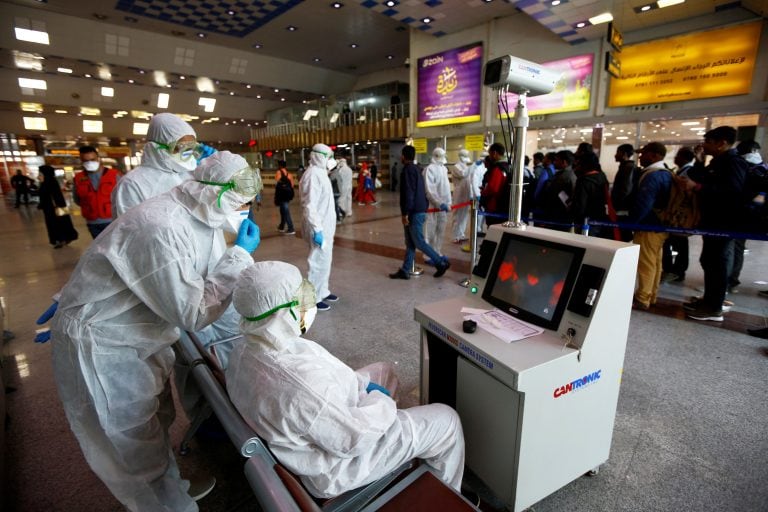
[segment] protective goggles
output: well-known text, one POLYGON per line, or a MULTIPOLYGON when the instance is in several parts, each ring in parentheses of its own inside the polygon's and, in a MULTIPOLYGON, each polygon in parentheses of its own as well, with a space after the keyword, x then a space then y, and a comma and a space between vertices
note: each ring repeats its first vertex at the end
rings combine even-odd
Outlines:
POLYGON ((243 196, 251 198, 259 194, 263 188, 263 184, 258 170, 250 167, 247 167, 235 173, 230 181, 226 182, 219 182, 198 180, 199 183, 221 187, 222 189, 217 198, 217 206, 221 208, 221 197, 227 190, 232 190, 243 196))
POLYGON ((173 155, 177 153, 181 155, 183 159, 187 159, 197 155, 194 154, 201 151, 197 148, 201 145, 195 140, 189 141, 178 141, 171 144, 166 144, 159 142, 154 142, 158 147, 166 150, 173 155))
POLYGON ((296 316, 294 309, 298 310, 302 320, 305 313, 310 309, 316 306, 317 302, 315 288, 309 280, 303 278, 302 282, 291 301, 277 306, 260 315, 252 317, 244 317, 249 321, 260 321, 269 317, 281 309, 289 308, 293 318, 298 321, 301 319, 296 316))

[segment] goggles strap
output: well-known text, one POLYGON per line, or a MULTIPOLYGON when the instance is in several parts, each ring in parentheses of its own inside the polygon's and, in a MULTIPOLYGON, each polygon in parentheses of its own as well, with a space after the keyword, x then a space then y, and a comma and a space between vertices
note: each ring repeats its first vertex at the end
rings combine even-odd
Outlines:
POLYGON ((225 183, 208 181, 201 180, 197 180, 198 182, 203 184, 208 185, 218 186, 222 188, 221 192, 218 194, 217 201, 217 207, 221 208, 221 197, 226 191, 235 189, 236 186, 234 182, 229 182, 225 183))
MULTIPOLYGON (((279 310, 283 308, 292 308, 294 306, 298 306, 299 302, 296 300, 277 306, 266 312, 260 315, 253 317, 243 317, 249 321, 259 321, 265 319, 279 310)), ((291 309, 290 312, 294 319, 297 320, 297 318, 293 310, 291 309)))

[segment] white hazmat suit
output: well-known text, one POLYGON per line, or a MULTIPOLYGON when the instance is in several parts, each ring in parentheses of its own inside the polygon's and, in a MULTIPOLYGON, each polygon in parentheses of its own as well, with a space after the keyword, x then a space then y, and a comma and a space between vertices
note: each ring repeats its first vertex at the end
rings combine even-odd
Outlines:
POLYGON ((303 215, 302 236, 309 245, 308 268, 308 279, 314 285, 319 302, 330 295, 329 280, 331 269, 333 245, 336 226, 336 216, 331 182, 328 177, 328 173, 336 163, 333 157, 333 151, 327 146, 323 144, 317 144, 311 149, 309 166, 302 175, 299 186, 300 197, 303 215), (322 244, 318 245, 315 241, 317 233, 322 233, 322 244))
MULTIPOLYGON (((193 172, 174 158, 170 152, 157 144, 169 146, 186 136, 196 136, 196 132, 187 122, 170 113, 161 113, 153 116, 149 125, 141 165, 128 173, 118 183, 111 197, 114 218, 118 217, 133 207, 186 181, 194 178, 193 172)), ((232 308, 228 308, 219 319, 196 334, 204 346, 219 340, 231 338, 239 334, 239 316, 232 308)), ((226 241, 222 230, 217 230, 210 255, 209 270, 215 266, 226 249, 226 241)), ((220 365, 225 368, 228 363, 228 358, 232 343, 220 343, 215 346, 214 350, 220 365)), ((198 394, 193 393, 183 397, 183 403, 189 414, 198 394)), ((186 387, 183 383, 184 377, 176 382, 183 395, 186 387)))
MULTIPOLYGON (((91 468, 123 504, 132 511, 197 511, 197 505, 187 493, 189 483, 180 477, 169 440, 168 429, 175 416, 169 379, 175 358, 171 346, 178 338, 180 328, 196 332, 220 316, 230 303, 235 282, 241 271, 253 262, 251 255, 238 245, 227 250, 212 269, 209 264, 215 234, 233 213, 234 205, 251 200, 231 190, 223 195, 220 209, 216 204, 221 188, 189 181, 128 211, 109 226, 85 251, 64 289, 52 324, 54 376, 69 423, 91 468)), ((224 151, 206 159, 195 172, 199 179, 225 182, 248 163, 240 157, 224 151)))
POLYGON ((353 170, 349 167, 345 158, 338 159, 337 176, 340 197, 338 202, 339 206, 347 217, 352 217, 352 213, 353 170))
POLYGON ((284 308, 259 321, 247 321, 290 301, 302 281, 298 268, 283 262, 258 262, 241 275, 233 297, 235 308, 244 316, 241 326, 246 341, 236 347, 226 375, 229 395, 242 416, 267 443, 279 461, 299 477, 310 492, 317 497, 332 497, 379 479, 402 464, 414 458, 423 458, 449 486, 460 490, 464 463, 464 439, 458 414, 448 406, 435 404, 398 410, 395 401, 381 391, 366 392, 370 381, 387 387, 386 373, 392 370, 391 365, 375 365, 354 371, 315 342, 301 338, 300 324, 295 311, 284 308))
MULTIPOLYGON (((446 166, 445 150, 438 147, 433 152, 431 162, 424 171, 425 189, 430 208, 440 208, 443 204, 450 209, 451 201, 450 183, 446 166)), ((442 248, 448 216, 448 211, 441 211, 433 213, 428 213, 425 225, 425 237, 427 242, 438 254, 443 255, 442 248)))
MULTIPOLYGON (((452 167, 453 187, 453 204, 456 205, 469 201, 470 197, 470 188, 469 177, 472 161, 468 150, 464 149, 459 151, 459 161, 452 167)), ((453 226, 453 242, 458 243, 467 240, 466 233, 466 229, 469 217, 469 206, 454 209, 453 226)))

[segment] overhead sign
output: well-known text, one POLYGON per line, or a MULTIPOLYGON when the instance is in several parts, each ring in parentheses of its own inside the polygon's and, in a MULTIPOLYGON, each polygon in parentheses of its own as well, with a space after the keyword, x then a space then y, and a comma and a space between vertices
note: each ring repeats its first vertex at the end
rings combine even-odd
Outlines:
MULTIPOLYGON (((594 54, 586 54, 543 63, 540 66, 561 74, 560 80, 556 83, 553 91, 548 94, 528 98, 526 103, 529 115, 538 115, 586 110, 590 109, 591 90, 594 54)), ((507 108, 512 118, 517 100, 517 95, 513 93, 506 93, 507 108)), ((502 106, 500 112, 506 111, 502 106)))
POLYGON ((608 107, 616 107, 729 96, 750 93, 762 26, 762 21, 737 26, 695 33, 623 47, 621 54, 621 77, 611 79, 608 107))
POLYGON ((482 133, 478 135, 466 135, 465 138, 464 149, 471 151, 481 151, 484 149, 485 137, 482 133))
POLYGON ((418 59, 417 79, 418 87, 417 105, 418 110, 416 127, 425 127, 481 121, 481 102, 483 53, 482 42, 428 56, 418 59))
POLYGON ((621 52, 623 47, 623 36, 616 26, 614 22, 609 22, 607 30, 607 41, 616 51, 621 52))
POLYGON ((413 140, 413 144, 416 154, 424 154, 428 152, 427 142, 427 138, 417 138, 413 140))
POLYGON ((608 51, 610 52, 606 52, 605 59, 605 71, 615 78, 621 78, 621 63, 619 59, 613 54, 615 53, 608 51))

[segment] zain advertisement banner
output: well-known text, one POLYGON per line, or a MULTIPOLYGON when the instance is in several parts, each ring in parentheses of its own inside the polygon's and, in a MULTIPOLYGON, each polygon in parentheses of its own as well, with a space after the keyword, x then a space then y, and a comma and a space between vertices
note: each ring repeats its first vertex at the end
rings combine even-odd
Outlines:
MULTIPOLYGON (((542 67, 560 73, 561 77, 550 94, 527 98, 526 104, 529 115, 539 115, 577 111, 589 110, 590 106, 594 58, 594 54, 586 54, 558 60, 540 63, 542 67)), ((513 93, 507 93, 506 98, 509 116, 513 117, 515 107, 517 103, 517 95, 513 93)), ((500 105, 499 112, 503 113, 505 109, 500 105)))
POLYGON ((621 79, 611 78, 608 107, 629 106, 749 94, 752 88, 752 80, 762 28, 762 21, 748 24, 672 37, 624 47, 618 57, 621 63, 621 79))
POLYGON ((417 79, 418 83, 418 104, 417 127, 428 127, 481 121, 481 101, 483 53, 482 43, 475 43, 470 45, 424 57, 418 59, 417 79))

